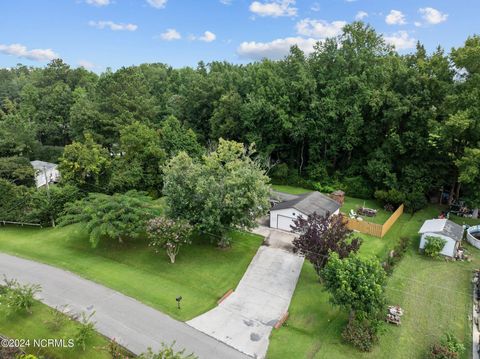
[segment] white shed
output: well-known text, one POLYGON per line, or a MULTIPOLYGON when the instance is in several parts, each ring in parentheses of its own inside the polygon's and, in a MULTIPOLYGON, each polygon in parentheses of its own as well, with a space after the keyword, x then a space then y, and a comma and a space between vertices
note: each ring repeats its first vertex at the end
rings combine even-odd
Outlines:
POLYGON ((292 231, 293 221, 295 219, 299 216, 306 218, 315 212, 320 215, 330 214, 330 215, 339 213, 340 205, 338 202, 319 192, 310 192, 277 204, 270 210, 270 227, 288 231, 292 231))
POLYGON ((458 248, 463 237, 464 230, 462 226, 455 223, 447 219, 432 219, 424 222, 424 223, 419 231, 421 238, 419 247, 422 251, 425 247, 427 237, 439 237, 446 240, 444 247, 441 252, 442 255, 455 258, 458 248))
POLYGON ((58 182, 60 178, 60 173, 57 168, 57 164, 36 160, 30 162, 35 171, 35 179, 37 188, 44 186, 48 183, 48 184, 58 182))

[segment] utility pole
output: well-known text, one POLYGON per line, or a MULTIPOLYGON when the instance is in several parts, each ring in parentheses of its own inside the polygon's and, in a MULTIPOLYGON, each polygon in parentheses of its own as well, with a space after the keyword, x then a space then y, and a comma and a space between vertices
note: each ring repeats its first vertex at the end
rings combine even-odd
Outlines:
MULTIPOLYGON (((47 176, 47 173, 46 168, 47 167, 43 166, 44 175, 46 182, 46 183, 47 196, 48 200, 50 206, 50 193, 49 180, 47 176)), ((54 217, 50 215, 52 224, 52 227, 55 227, 55 221, 54 217)))

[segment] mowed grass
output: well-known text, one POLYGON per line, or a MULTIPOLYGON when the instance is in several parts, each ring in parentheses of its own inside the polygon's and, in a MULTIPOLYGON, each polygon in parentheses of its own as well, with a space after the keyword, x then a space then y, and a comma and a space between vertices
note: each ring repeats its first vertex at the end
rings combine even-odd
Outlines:
POLYGON ((431 260, 418 253, 419 237, 417 233, 424 220, 434 218, 440 213, 440 207, 432 206, 413 215, 404 214, 383 239, 360 235, 365 239, 359 252, 363 256, 375 256, 382 260, 400 237, 405 236, 412 238, 411 246, 403 259, 394 270, 393 275, 388 279, 387 290, 388 304, 399 304, 405 311, 401 326, 385 325, 379 343, 372 352, 362 353, 342 341, 341 332, 348 319, 346 313, 329 302, 329 295, 318 281, 318 278, 310 263, 305 262, 289 311, 290 316, 285 326, 273 332, 267 357, 271 359, 290 358, 326 358, 405 359, 424 358, 431 344, 442 337, 443 333, 450 332, 456 335, 464 344, 467 350, 462 357, 469 358, 471 353, 471 324, 468 318, 471 313, 472 298, 471 287, 472 269, 480 267, 480 251, 468 246, 467 248, 473 257, 473 262, 447 262, 441 259, 431 260))
POLYGON ((305 193, 313 191, 304 188, 286 185, 275 185, 275 184, 271 186, 273 190, 290 194, 296 195, 305 193))
POLYGON ((4 305, 0 305, 0 333, 10 338, 22 339, 30 341, 30 346, 23 349, 28 353, 33 354, 39 357, 62 359, 78 358, 79 359, 106 359, 111 358, 107 350, 109 341, 104 337, 98 333, 94 333, 92 337, 88 339, 85 351, 79 346, 75 346, 72 348, 54 347, 52 346, 40 348, 33 343, 34 339, 65 339, 65 345, 69 346, 68 340, 74 338, 79 325, 78 323, 65 317, 65 323, 57 330, 53 330, 47 323, 52 321, 53 315, 50 308, 39 302, 35 302, 32 308, 32 314, 25 312, 9 313, 5 310, 4 305))
POLYGON ((373 223, 382 224, 391 216, 393 212, 385 211, 379 202, 375 200, 367 200, 355 198, 350 197, 346 196, 345 201, 341 208, 340 211, 348 216, 351 210, 355 211, 357 213, 359 208, 364 207, 378 210, 377 211, 377 214, 372 217, 362 216, 363 220, 373 223))
POLYGON ((206 238, 196 238, 192 244, 182 247, 175 264, 171 264, 165 253, 156 254, 143 240, 121 244, 114 241, 102 241, 97 248, 91 248, 87 235, 81 225, 73 225, 62 228, 36 229, 17 227, 0 227, 0 251, 14 255, 31 259, 66 269, 137 299, 177 319, 188 320, 213 308, 220 297, 228 290, 235 287, 241 278, 262 241, 262 237, 242 232, 232 232, 232 247, 224 250, 218 248, 206 238), (177 309, 176 297, 183 296, 181 310, 177 309))

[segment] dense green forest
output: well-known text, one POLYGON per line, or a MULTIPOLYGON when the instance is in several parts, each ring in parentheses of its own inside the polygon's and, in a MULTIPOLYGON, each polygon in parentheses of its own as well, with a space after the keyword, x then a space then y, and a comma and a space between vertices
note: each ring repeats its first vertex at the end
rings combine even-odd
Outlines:
POLYGON ((42 68, 19 66, 0 70, 0 177, 0 197, 9 199, 3 205, 3 216, 33 184, 24 158, 59 162, 65 182, 82 192, 124 192, 132 189, 143 190, 159 196, 163 185, 162 166, 169 158, 183 150, 195 157, 215 147, 219 137, 255 145, 257 155, 274 181, 299 184, 324 191, 341 188, 354 196, 368 198, 378 189, 400 196, 413 210, 421 207, 428 199, 439 195, 442 189, 451 194, 451 198, 463 198, 471 206, 480 206, 480 36, 469 37, 462 46, 447 52, 440 48, 429 54, 420 43, 412 54, 400 55, 371 27, 359 21, 345 27, 342 35, 317 44, 315 51, 307 56, 296 47, 281 61, 266 60, 245 65, 217 62, 179 69, 158 63, 126 67, 98 74, 79 68, 71 68, 61 60, 55 60, 42 68))

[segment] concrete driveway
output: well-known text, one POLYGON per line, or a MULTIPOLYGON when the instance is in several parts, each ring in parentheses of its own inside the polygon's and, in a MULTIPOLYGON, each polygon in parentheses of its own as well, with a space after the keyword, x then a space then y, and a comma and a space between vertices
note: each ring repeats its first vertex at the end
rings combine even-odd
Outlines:
POLYGON ((46 304, 52 307, 67 305, 75 313, 95 311, 94 319, 97 331, 110 338, 114 338, 120 343, 135 354, 140 354, 150 347, 154 350, 158 350, 163 342, 169 344, 176 340, 176 348, 180 350, 185 348, 187 353, 193 353, 201 359, 248 359, 247 356, 207 335, 150 307, 120 293, 80 277, 70 272, 44 264, 0 253, 0 277, 5 275, 9 278, 15 278, 21 283, 31 283, 40 284, 42 288, 39 299, 46 304))
POLYGON ((259 226, 254 232, 266 237, 265 243, 269 244, 260 247, 236 289, 232 294, 215 308, 187 322, 191 326, 225 343, 254 358, 264 358, 268 349, 270 332, 277 322, 287 311, 304 261, 303 257, 293 254, 289 249, 294 236, 290 233, 259 226))

